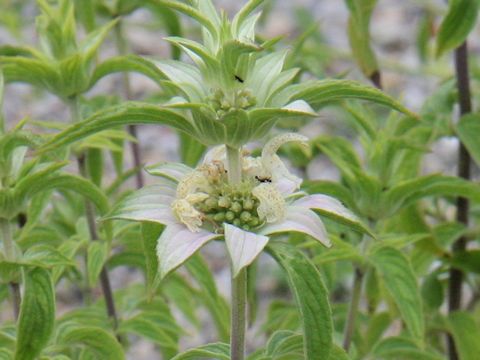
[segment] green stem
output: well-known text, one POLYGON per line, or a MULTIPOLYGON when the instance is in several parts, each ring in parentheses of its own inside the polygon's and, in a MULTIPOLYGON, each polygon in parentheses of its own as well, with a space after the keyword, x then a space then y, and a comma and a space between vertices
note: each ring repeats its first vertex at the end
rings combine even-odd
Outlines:
MULTIPOLYGON (((231 291, 231 331, 230 335, 231 355, 231 360, 243 360, 245 357, 245 344, 246 322, 247 315, 246 311, 247 295, 247 270, 243 268, 236 277, 232 276, 231 283, 232 288, 231 291)), ((241 149, 226 146, 227 156, 227 160, 228 180, 231 185, 237 185, 241 183, 242 177, 241 149)))
POLYGON ((358 267, 356 267, 354 275, 352 295, 348 312, 348 315, 345 327, 343 347, 348 352, 352 341, 353 331, 354 333, 356 319, 358 312, 361 295, 362 286, 363 280, 363 271, 358 267))
POLYGON ((230 336, 231 354, 231 360, 243 360, 245 357, 245 344, 246 322, 246 312, 247 290, 247 276, 246 269, 243 269, 234 279, 232 276, 232 293, 231 316, 231 332, 230 336))
MULTIPOLYGON (((11 231, 11 225, 8 219, 0 219, 0 225, 2 232, 4 250, 4 254, 7 261, 15 261, 15 252, 12 234, 11 231)), ((19 312, 20 308, 21 298, 20 288, 18 283, 12 280, 9 284, 11 290, 14 316, 15 319, 18 319, 19 312)))
POLYGON ((226 147, 227 155, 227 160, 228 180, 231 185, 237 185, 241 182, 242 178, 241 173, 242 169, 241 158, 241 150, 231 147, 227 145, 226 147))
MULTIPOLYGON (((122 22, 123 21, 119 20, 115 27, 115 40, 117 51, 120 55, 126 55, 128 52, 128 47, 124 37, 123 32, 122 22)), ((132 100, 133 98, 131 90, 129 72, 123 72, 122 75, 123 91, 123 95, 124 99, 128 100, 132 100)), ((141 154, 139 144, 138 142, 130 142, 132 156, 135 168, 140 169, 141 163, 141 154)), ((143 187, 144 183, 143 173, 139 170, 136 174, 136 187, 139 189, 143 187)), ((135 138, 137 138, 137 129, 135 125, 129 125, 128 130, 129 134, 135 138)))

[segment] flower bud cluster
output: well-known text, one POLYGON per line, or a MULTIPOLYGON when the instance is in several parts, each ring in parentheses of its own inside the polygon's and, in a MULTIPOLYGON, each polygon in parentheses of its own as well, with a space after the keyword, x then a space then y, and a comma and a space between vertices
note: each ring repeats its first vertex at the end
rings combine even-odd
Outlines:
POLYGON ((249 89, 239 89, 235 91, 231 94, 226 94, 222 89, 215 89, 209 99, 209 100, 213 108, 216 112, 219 117, 223 117, 229 112, 240 109, 247 109, 255 105, 256 105, 256 99, 252 93, 249 89))
POLYGON ((257 210, 260 201, 251 195, 251 186, 245 183, 240 185, 238 189, 232 189, 229 185, 223 186, 212 194, 202 202, 195 205, 197 210, 204 214, 205 222, 211 224, 216 228, 221 228, 221 223, 228 223, 247 230, 255 229, 264 223, 259 217, 257 210))

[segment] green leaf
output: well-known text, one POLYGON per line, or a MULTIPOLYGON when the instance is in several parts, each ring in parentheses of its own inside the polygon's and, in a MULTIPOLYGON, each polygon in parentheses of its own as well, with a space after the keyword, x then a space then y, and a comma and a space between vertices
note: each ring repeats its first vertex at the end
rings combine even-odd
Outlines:
POLYGON ((206 149, 206 147, 198 141, 190 136, 186 134, 179 132, 180 144, 180 154, 182 162, 183 163, 188 166, 195 167, 199 162, 206 149))
POLYGON ((88 174, 94 184, 100 188, 101 188, 102 179, 103 175, 104 163, 103 154, 101 149, 88 149, 86 156, 86 165, 88 174))
POLYGON ((147 222, 142 222, 141 227, 142 231, 143 249, 145 258, 146 270, 146 278, 147 292, 150 298, 155 294, 155 282, 158 272, 158 259, 156 255, 156 249, 157 241, 165 226, 159 224, 147 222))
POLYGON ((17 343, 15 356, 15 360, 35 360, 42 350, 46 345, 54 329, 55 313, 55 296, 52 281, 48 271, 40 268, 37 268, 30 271, 25 274, 25 289, 21 305, 18 327, 17 343))
POLYGON ((218 335, 221 340, 227 340, 230 326, 230 310, 227 302, 218 291, 214 278, 208 265, 202 257, 198 254, 191 257, 186 263, 187 271, 194 277, 196 282, 199 284, 201 291, 200 295, 203 302, 211 314, 212 317, 217 329, 218 335))
POLYGON ((292 246, 282 243, 270 242, 267 249, 284 270, 288 278, 289 283, 294 295, 302 317, 303 325, 304 347, 305 357, 309 359, 321 358, 328 358, 332 348, 332 333, 333 327, 332 322, 331 311, 328 299, 328 294, 321 278, 320 274, 316 268, 301 251, 292 246))
POLYGON ((90 117, 73 125, 55 136, 42 147, 41 152, 53 151, 61 147, 103 130, 119 126, 139 124, 148 124, 167 125, 184 132, 188 134, 192 134, 193 128, 189 120, 176 112, 167 108, 144 103, 132 102, 128 102, 123 104, 111 107, 94 114, 90 117))
POLYGON ((106 244, 102 242, 98 241, 93 241, 88 245, 87 254, 87 265, 88 283, 90 288, 93 288, 97 283, 100 274, 106 261, 108 255, 107 248, 106 244))
POLYGON ((457 133, 460 138, 461 142, 463 143, 478 166, 480 166, 480 143, 478 140, 480 137, 480 116, 477 114, 465 114, 460 120, 457 126, 457 133))
POLYGON ((373 352, 375 359, 388 359, 390 360, 401 359, 434 360, 441 360, 446 358, 437 353, 420 349, 413 339, 405 337, 397 337, 389 337, 382 340, 374 347, 373 352))
POLYGON ((478 0, 449 0, 449 8, 447 13, 441 24, 438 32, 436 46, 436 53, 437 57, 448 51, 457 47, 463 43, 474 26, 476 22, 478 10, 478 0))
POLYGON ((101 328, 90 326, 81 326, 67 323, 59 332, 59 336, 57 340, 58 344, 70 347, 77 346, 84 346, 97 355, 99 359, 112 360, 124 360, 125 356, 122 347, 114 337, 101 328))
POLYGON ((424 337, 425 327, 421 299, 415 275, 407 258, 397 249, 385 246, 376 249, 369 255, 368 259, 374 265, 378 272, 379 276, 383 279, 385 286, 394 300, 407 327, 414 338, 422 341, 424 337))
POLYGON ((478 185, 460 178, 434 174, 416 178, 416 179, 404 181, 393 187, 385 193, 386 200, 389 213, 395 213, 401 208, 406 207, 421 199, 426 197, 437 196, 464 197, 472 200, 476 202, 480 202, 480 188, 478 185))
POLYGON ((459 356, 459 360, 476 360, 476 359, 480 353, 480 342, 477 340, 480 339, 480 329, 472 315, 467 313, 458 311, 450 314, 448 318, 448 325, 451 333, 452 333, 459 356))
POLYGON ((13 354, 12 352, 6 349, 0 349, 0 360, 12 360, 14 359, 13 354))
POLYGON ((353 55, 365 76, 370 78, 375 72, 378 72, 378 66, 376 58, 370 44, 370 39, 369 26, 372 13, 377 2, 377 0, 346 0, 350 12, 350 16, 348 26, 348 36, 353 55))
POLYGON ((291 86, 282 91, 276 96, 277 102, 286 103, 296 100, 304 100, 315 109, 333 102, 349 99, 358 99, 365 100, 380 104, 396 110, 417 119, 417 115, 413 113, 401 104, 383 92, 375 88, 352 81, 348 80, 333 80, 319 80, 291 86), (285 96, 288 100, 286 101, 285 96))
POLYGON ((164 74, 151 62, 137 55, 130 54, 128 55, 112 57, 97 65, 90 79, 90 83, 89 88, 93 87, 99 80, 108 75, 118 72, 134 72, 142 74, 146 76, 155 82, 160 85, 166 78, 164 74))
POLYGON ((480 274, 480 250, 470 250, 466 251, 456 252, 450 260, 451 266, 465 271, 473 273, 480 274))
POLYGON ((230 345, 223 343, 212 343, 206 345, 200 346, 196 348, 188 350, 178 355, 170 360, 206 360, 213 359, 226 360, 230 360, 230 345))
POLYGON ((53 177, 39 177, 22 179, 15 188, 16 195, 22 197, 33 196, 40 192, 46 191, 51 189, 71 191, 73 190, 93 202, 101 214, 106 214, 109 210, 109 203, 108 199, 99 188, 89 181, 79 176, 67 174, 60 174, 53 177))

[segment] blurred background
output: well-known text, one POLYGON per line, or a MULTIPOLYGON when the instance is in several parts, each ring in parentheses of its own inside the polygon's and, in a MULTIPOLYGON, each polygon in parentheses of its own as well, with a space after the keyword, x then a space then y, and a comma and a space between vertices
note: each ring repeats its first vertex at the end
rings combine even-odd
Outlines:
MULTIPOLYGON (((370 28, 373 47, 378 59, 384 91, 399 99, 410 109, 419 111, 427 98, 443 83, 452 77, 452 60, 450 55, 434 59, 431 39, 439 24, 439 15, 444 13, 445 5, 443 0, 380 0, 373 13, 370 28)), ((268 0, 257 32, 260 39, 283 37, 278 46, 290 48, 289 63, 306 69, 305 77, 332 78, 344 77, 370 83, 353 60, 346 30, 349 16, 347 5, 341 0, 268 0)), ((6 87, 4 111, 8 127, 22 119, 66 121, 68 112, 63 103, 52 95, 22 84, 10 84, 6 87)), ((124 32, 130 52, 152 58, 170 57, 171 48, 164 38, 167 34, 161 17, 145 9, 138 9, 124 19, 124 32)), ((34 1, 20 0, 0 0, 0 44, 23 44, 38 45, 35 29, 35 18, 38 10, 34 1)), ((255 335, 260 326, 272 326, 264 322, 271 302, 289 298, 288 292, 271 260, 266 255, 261 258, 262 273, 257 285, 260 302, 257 321, 247 337, 252 348, 266 340, 255 335)), ((143 164, 151 164, 163 161, 180 161, 177 134, 165 127, 139 126, 138 132, 143 164)), ((423 164, 425 173, 440 172, 455 174, 457 139, 445 137, 435 143, 423 164)), ((312 137, 325 133, 345 136, 355 142, 352 131, 339 112, 333 107, 322 111, 319 120, 304 125, 300 131, 312 137)), ((220 291, 229 298, 230 274, 222 244, 212 243, 202 250, 215 274, 220 291)), ((182 349, 215 340, 215 332, 207 314, 199 310, 202 321, 201 331, 197 331, 179 312, 174 313, 180 324, 186 326, 187 333, 182 339, 182 349)), ((305 170, 308 179, 338 179, 338 172, 325 156, 320 155, 305 170)), ((159 90, 156 84, 142 75, 130 74, 133 99, 151 99, 159 90)), ((114 290, 141 280, 140 272, 123 267, 117 267, 111 274, 114 290)), ((72 287, 57 287, 57 300, 59 311, 64 312, 80 305, 78 295, 72 287)), ((116 94, 121 86, 121 74, 104 78, 86 97, 93 97, 100 94, 116 94)), ((132 339, 131 359, 151 359, 156 357, 154 345, 146 340, 132 339)), ((234 14, 245 1, 218 0, 214 2, 229 14, 234 14)), ((195 24, 185 17, 181 17, 184 36, 196 39, 199 33, 195 24)), ((107 58, 117 54, 113 38, 101 46, 100 57, 107 58)), ((472 57, 479 53, 478 36, 471 36, 469 45, 472 57)), ((339 302, 348 300, 345 289, 340 285, 332 294, 339 302)), ((477 62, 471 62, 473 76, 476 80, 480 72, 477 62)), ((0 313, 0 321, 9 318, 11 312, 4 308, 0 313)), ((126 151, 127 163, 131 163, 130 153, 126 151)), ((153 178, 146 176, 146 183, 154 182, 153 178)), ((355 144, 361 154, 361 144, 355 144)), ((350 284, 348 276, 343 283, 350 284)), ((474 101, 479 96, 474 92, 474 101)), ((113 167, 109 164, 113 176, 113 167)), ((126 186, 133 186, 133 181, 126 186)), ((478 84, 474 81, 474 89, 478 84)))

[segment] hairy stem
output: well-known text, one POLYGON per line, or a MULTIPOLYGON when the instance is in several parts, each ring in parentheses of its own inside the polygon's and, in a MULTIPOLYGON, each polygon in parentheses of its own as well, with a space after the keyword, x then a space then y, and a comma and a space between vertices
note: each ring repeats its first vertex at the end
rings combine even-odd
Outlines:
MULTIPOLYGON (((117 317, 113 294, 107 270, 104 265, 101 271, 100 276, 100 282, 105 301, 108 316, 112 319, 114 329, 116 329, 118 325, 118 317, 117 317)), ((95 218, 95 211, 93 205, 89 200, 85 200, 85 213, 86 217, 91 240, 95 241, 99 240, 95 218)), ((72 99, 70 108, 72 120, 75 123, 81 120, 81 115, 79 105, 78 96, 72 99)), ((80 174, 85 178, 89 178, 86 167, 86 154, 77 155, 77 162, 80 174)))
MULTIPOLYGON (((126 55, 128 52, 128 47, 124 37, 123 32, 122 22, 123 21, 119 20, 115 27, 115 40, 117 51, 120 55, 126 55)), ((128 72, 122 72, 122 83, 123 95, 124 99, 128 100, 132 100, 133 98, 130 85, 130 78, 128 72)), ((139 169, 141 165, 141 154, 140 147, 138 142, 130 142, 132 156, 134 164, 134 167, 139 169)), ((138 171, 136 174, 136 186, 138 189, 143 187, 144 183, 144 180, 142 171, 138 171)), ((129 125, 128 130, 129 134, 135 138, 137 138, 137 129, 135 125, 129 125)))
POLYGON ((246 312, 247 290, 247 270, 243 268, 235 278, 232 277, 232 285, 231 324, 231 332, 230 336, 231 354, 231 360, 243 360, 245 357, 245 344, 246 322, 246 312))
MULTIPOLYGON (((15 261, 15 252, 10 222, 6 219, 0 219, 0 225, 2 233, 4 253, 6 260, 11 261, 15 261)), ((20 288, 18 283, 12 280, 9 284, 10 289, 12 298, 13 310, 15 320, 18 319, 19 312, 20 308, 21 298, 20 288)))
POLYGON ((364 273, 359 267, 355 268, 353 283, 352 296, 350 303, 348 314, 345 326, 344 335, 343 347, 347 353, 351 345, 353 333, 354 332, 356 319, 360 302, 364 273))
MULTIPOLYGON (((472 108, 471 101, 468 61, 468 50, 466 41, 455 50, 455 66, 460 110, 460 114, 464 115, 471 112, 472 108)), ((461 308, 463 274, 460 270, 452 268, 450 270, 448 296, 448 309, 449 313, 457 310, 461 308)), ((464 179, 470 180, 470 166, 471 160, 468 152, 464 145, 460 142, 458 157, 458 170, 457 175, 464 179)), ((457 211, 456 216, 457 221, 468 226, 469 220, 469 201, 465 198, 459 197, 456 202, 457 211)), ((466 249, 467 240, 465 236, 461 236, 452 246, 452 251, 454 255, 466 249)), ((449 334, 447 339, 449 359, 454 360, 458 359, 458 354, 452 337, 449 334)))
POLYGON ((241 154, 241 150, 226 145, 227 155, 227 163, 228 179, 230 184, 235 185, 239 184, 242 180, 241 175, 242 167, 241 154))
MULTIPOLYGON (((247 270, 243 268, 235 278, 232 274, 231 285, 231 331, 230 335, 231 355, 231 360, 243 360, 245 357, 245 340, 247 311, 247 270)), ((228 180, 231 185, 238 185, 242 179, 242 175, 241 150, 227 146, 227 162, 228 180)))

